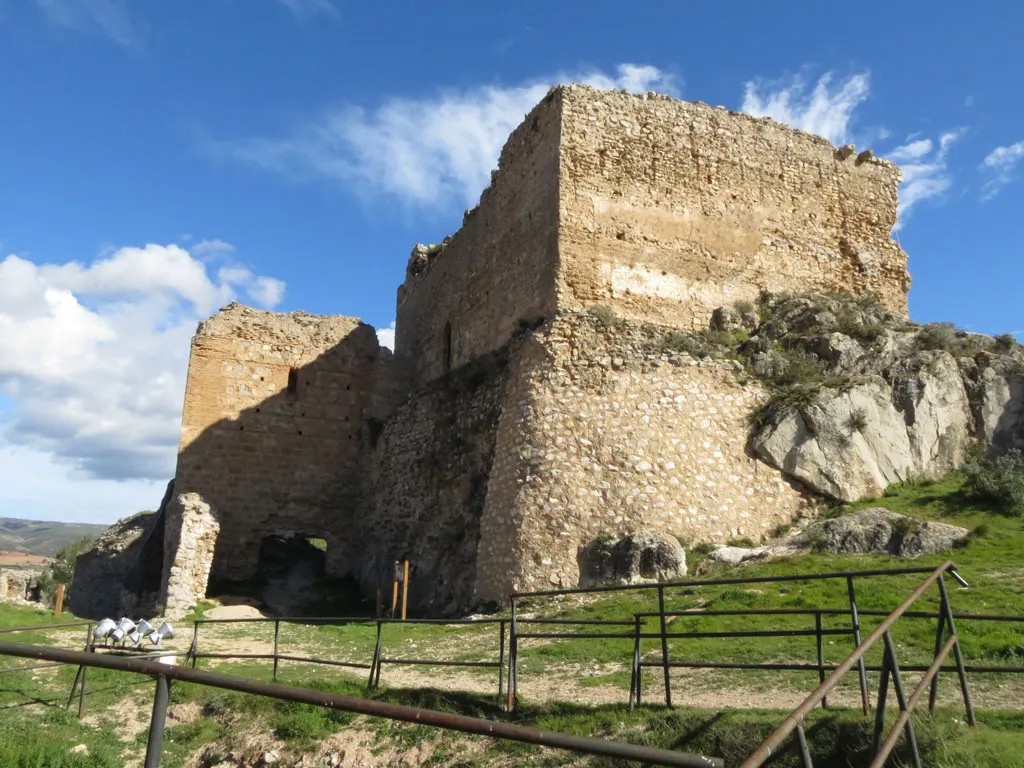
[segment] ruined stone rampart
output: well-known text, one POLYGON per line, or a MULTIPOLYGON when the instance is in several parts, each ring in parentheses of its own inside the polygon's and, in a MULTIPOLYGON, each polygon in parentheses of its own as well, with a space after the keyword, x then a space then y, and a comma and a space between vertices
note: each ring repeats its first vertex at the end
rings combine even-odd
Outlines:
POLYGON ((184 408, 175 494, 195 493, 216 511, 220 528, 212 577, 243 579, 255 574, 261 540, 267 535, 299 534, 328 540, 328 570, 342 573, 348 569, 350 541, 346 533, 360 502, 364 419, 369 415, 378 372, 379 350, 375 330, 354 318, 270 313, 232 305, 201 325, 193 341, 184 408))
POLYGON ((390 585, 393 561, 409 559, 413 570, 409 598, 412 609, 421 615, 448 615, 472 603, 481 532, 480 523, 488 493, 488 484, 497 445, 498 421, 507 402, 508 349, 482 356, 446 374, 405 402, 385 424, 371 447, 367 514, 361 519, 358 534, 360 558, 356 573, 365 590, 371 594, 376 587, 390 585))
POLYGON ((548 315, 553 311, 557 252, 559 114, 552 98, 540 103, 511 135, 502 152, 498 168, 475 209, 467 211, 462 228, 443 247, 417 248, 410 260, 404 285, 398 290, 396 356, 411 360, 415 381, 426 382, 486 352, 502 347, 517 329, 520 319, 548 315))
POLYGON ((163 594, 178 610, 201 593, 205 578, 241 580, 255 576, 263 540, 294 535, 327 540, 327 572, 355 575, 368 593, 389 580, 394 559, 410 559, 414 572, 412 605, 423 613, 448 613, 507 596, 509 590, 577 584, 580 549, 598 538, 652 529, 693 542, 760 536, 798 513, 808 501, 801 490, 748 450, 748 416, 769 394, 729 360, 698 360, 665 342, 674 333, 704 329, 714 309, 770 291, 873 292, 887 309, 906 315, 906 256, 892 239, 899 170, 889 163, 773 122, 652 94, 638 96, 569 85, 553 89, 510 136, 489 185, 459 231, 439 245, 415 247, 397 296, 396 354, 379 349, 373 329, 353 318, 274 314, 232 305, 200 326, 192 345, 172 515, 168 513, 163 594))
POLYGON ((724 542, 735 537, 761 538, 782 522, 788 522, 808 503, 805 495, 777 471, 756 459, 746 448, 749 414, 768 397, 762 386, 743 377, 741 365, 729 360, 701 360, 671 350, 664 329, 620 320, 610 323, 587 314, 565 313, 523 345, 517 364, 520 374, 507 398, 481 533, 481 556, 477 571, 478 598, 498 600, 511 591, 575 586, 579 580, 578 550, 600 536, 618 536, 644 529, 660 530, 693 542, 724 542))
POLYGON ((899 169, 890 162, 837 149, 826 140, 773 122, 655 94, 640 96, 570 85, 559 90, 561 121, 559 243, 559 307, 575 308, 594 303, 610 304, 628 316, 691 329, 705 328, 712 309, 756 297, 759 291, 823 290, 874 291, 889 309, 906 314, 906 256, 889 236, 895 221, 899 169))

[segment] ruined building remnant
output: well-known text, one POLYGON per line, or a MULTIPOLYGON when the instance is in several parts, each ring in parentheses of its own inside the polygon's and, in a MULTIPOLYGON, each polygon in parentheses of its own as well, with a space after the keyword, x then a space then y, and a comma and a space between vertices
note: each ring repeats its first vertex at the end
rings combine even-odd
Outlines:
POLYGON ((762 119, 653 94, 638 96, 574 85, 554 88, 510 135, 487 189, 458 232, 438 246, 414 248, 398 298, 395 354, 379 347, 374 329, 352 318, 263 312, 233 304, 200 325, 192 345, 173 502, 165 515, 162 598, 177 611, 204 594, 208 580, 253 578, 267 539, 315 538, 326 542, 326 571, 335 576, 352 575, 370 592, 383 582, 397 558, 413 562, 410 605, 422 612, 451 612, 507 597, 509 590, 578 584, 580 551, 597 538, 652 528, 694 542, 760 537, 806 504, 804 492, 748 450, 747 416, 766 396, 761 386, 738 378, 735 362, 658 355, 658 334, 705 329, 715 308, 757 298, 762 290, 873 292, 889 311, 906 314, 907 256, 891 238, 900 170, 886 160, 839 150, 826 140, 762 119))

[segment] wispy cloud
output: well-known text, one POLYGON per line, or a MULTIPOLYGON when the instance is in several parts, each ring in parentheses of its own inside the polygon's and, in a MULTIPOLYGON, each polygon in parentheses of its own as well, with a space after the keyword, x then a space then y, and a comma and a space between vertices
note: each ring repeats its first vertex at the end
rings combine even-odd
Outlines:
POLYGON ((318 16, 324 16, 336 20, 340 19, 340 13, 335 5, 329 0, 277 0, 301 20, 318 16))
POLYGON ((270 309, 282 299, 284 282, 254 273, 242 265, 227 263, 214 274, 193 254, 176 244, 121 248, 90 263, 39 264, 13 255, 0 260, 0 393, 14 404, 0 425, 0 460, 6 448, 49 456, 87 476, 117 480, 167 478, 173 471, 189 343, 197 323, 237 295, 270 309))
POLYGON ((923 201, 939 197, 948 191, 954 179, 948 165, 948 154, 951 147, 966 131, 962 128, 941 134, 937 143, 927 138, 917 139, 915 134, 908 137, 907 142, 884 154, 886 158, 900 164, 904 179, 899 190, 898 220, 895 230, 900 229, 904 225, 911 210, 923 201))
POLYGON ((989 177, 983 186, 981 200, 988 201, 994 197, 1008 184, 1014 180, 1014 173, 1018 164, 1024 159, 1024 141, 1020 141, 1011 145, 998 147, 988 154, 981 165, 981 171, 989 177))
POLYGON ((834 82, 834 73, 828 72, 821 76, 811 89, 804 75, 797 75, 779 80, 756 79, 745 83, 742 111, 760 117, 769 117, 779 122, 823 137, 835 144, 844 144, 850 140, 853 114, 857 107, 868 98, 870 87, 870 75, 866 72, 853 75, 839 82, 834 82))
POLYGON ((88 32, 98 32, 119 45, 127 49, 137 51, 142 47, 142 29, 130 19, 124 0, 33 0, 49 22, 64 28, 88 32))
POLYGON ((388 195, 416 206, 432 207, 455 201, 471 206, 487 183, 506 138, 554 83, 580 82, 607 89, 620 88, 636 92, 654 90, 675 93, 678 85, 670 74, 649 65, 621 64, 613 74, 594 71, 537 79, 513 86, 488 85, 462 90, 448 90, 427 98, 390 98, 372 109, 347 104, 308 121, 289 136, 281 138, 260 138, 215 143, 213 149, 224 156, 303 179, 323 178, 349 185, 359 190, 388 195))
POLYGON ((392 321, 386 328, 381 328, 376 331, 380 345, 393 351, 395 344, 396 321, 392 321))

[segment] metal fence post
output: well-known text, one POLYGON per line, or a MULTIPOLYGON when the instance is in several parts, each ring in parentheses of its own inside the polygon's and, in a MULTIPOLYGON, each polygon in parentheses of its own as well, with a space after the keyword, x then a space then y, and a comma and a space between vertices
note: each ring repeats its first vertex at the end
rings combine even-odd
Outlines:
POLYGON ((943 576, 937 580, 940 592, 943 613, 951 635, 957 637, 954 647, 954 651, 962 693, 964 701, 968 724, 973 727, 976 723, 973 705, 968 687, 965 667, 958 637, 956 631, 955 624, 943 576))
POLYGON ((813 764, 803 725, 801 721, 796 727, 799 747, 804 768, 813 768, 813 764))
MULTIPOLYGON (((823 650, 822 619, 820 611, 815 613, 816 648, 819 677, 819 683, 824 683, 825 677, 823 650)), ((821 704, 823 709, 827 707, 827 697, 823 697, 821 704)))
POLYGON ((501 620, 499 633, 499 684, 498 697, 499 707, 504 693, 504 675, 505 653, 506 624, 505 620, 501 620))
POLYGON ((883 656, 878 695, 872 743, 874 755, 878 753, 881 747, 884 726, 887 697, 890 672, 890 657, 886 652, 883 656))
POLYGON ((641 619, 639 615, 635 613, 634 618, 634 624, 635 632, 631 674, 630 697, 629 701, 630 713, 634 708, 634 703, 639 707, 639 686, 640 668, 639 664, 640 660, 640 625, 641 619))
POLYGON ((377 666, 380 654, 381 646, 381 639, 382 623, 378 618, 375 647, 370 667, 370 671, 367 686, 368 690, 373 688, 375 680, 377 666))
POLYGON ((506 711, 514 711, 518 705, 518 640, 517 601, 512 597, 511 602, 510 637, 509 644, 509 680, 506 711))
POLYGON ((169 685, 168 680, 163 674, 156 677, 156 688, 149 732, 145 762, 145 768, 158 768, 160 763, 166 718, 166 713, 169 697, 169 685))
MULTIPOLYGON (((940 610, 938 616, 935 646, 935 655, 937 657, 942 647, 942 640, 944 632, 945 614, 940 610)), ((929 712, 934 714, 937 698, 939 676, 939 672, 936 672, 931 684, 929 696, 929 712)))
POLYGON ((273 682, 277 682, 279 659, 279 636, 280 620, 275 618, 274 625, 274 641, 273 664, 273 671, 272 678, 273 682))
POLYGON ((672 708, 670 681, 670 673, 668 653, 667 630, 664 595, 664 584, 658 584, 658 594, 662 653, 663 673, 665 689, 665 696, 666 706, 672 708))
MULTIPOLYGON (((847 583, 855 648, 860 646, 862 640, 861 636, 859 616, 855 596, 854 585, 852 576, 847 576, 847 583)), ((865 663, 862 657, 858 659, 858 670, 861 693, 862 705, 863 712, 867 714, 870 708, 869 701, 868 687, 865 663)))
MULTIPOLYGON (((883 636, 885 652, 888 656, 891 670, 893 686, 898 704, 901 712, 908 712, 907 701, 904 692, 901 676, 895 651, 895 647, 890 634, 887 630, 883 636)), ((922 768, 918 746, 910 717, 906 719, 905 731, 911 751, 914 768, 922 768)))
POLYGON ((383 622, 378 621, 378 628, 377 646, 376 657, 376 669, 373 687, 378 688, 380 683, 380 679, 382 666, 382 630, 383 622))
POLYGON ((196 669, 198 649, 198 634, 200 622, 198 620, 194 622, 194 628, 192 641, 190 649, 191 657, 191 665, 193 669, 196 669))

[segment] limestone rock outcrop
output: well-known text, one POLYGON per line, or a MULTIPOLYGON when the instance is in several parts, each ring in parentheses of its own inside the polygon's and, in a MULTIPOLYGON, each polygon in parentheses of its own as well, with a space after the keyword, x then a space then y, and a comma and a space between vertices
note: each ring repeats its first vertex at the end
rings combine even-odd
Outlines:
POLYGON ((882 508, 868 508, 850 514, 816 523, 808 528, 801 537, 816 550, 842 554, 859 554, 863 553, 886 554, 907 558, 951 550, 966 543, 971 531, 957 526, 929 521, 923 521, 882 508))
POLYGON ((1006 337, 995 339, 942 326, 918 326, 868 300, 830 294, 762 299, 762 321, 741 347, 753 374, 775 385, 776 395, 751 435, 750 447, 757 456, 819 494, 845 502, 880 496, 888 485, 912 479, 936 479, 961 466, 970 445, 978 439, 996 453, 1024 443, 1024 348, 1006 337))
POLYGON ((708 554, 709 561, 733 565, 775 557, 786 557, 815 551, 839 554, 880 554, 908 558, 948 551, 964 545, 970 537, 970 530, 947 524, 921 520, 882 508, 867 508, 842 516, 813 523, 802 531, 768 545, 749 548, 732 546, 720 547, 708 554))
POLYGON ((121 611, 125 588, 129 575, 138 565, 143 545, 157 527, 159 513, 141 513, 113 525, 100 535, 91 549, 78 556, 68 597, 68 610, 77 616, 98 620, 108 617, 117 619, 121 611))
POLYGON ((579 555, 580 571, 580 586, 589 586, 616 582, 625 584, 640 583, 646 581, 670 581, 687 576, 685 550, 675 537, 658 531, 640 530, 617 539, 601 537, 582 548, 579 555))

